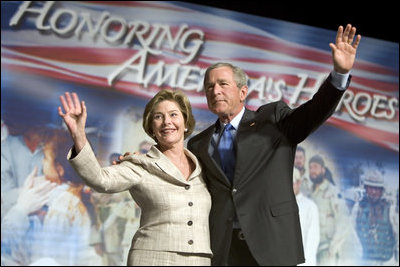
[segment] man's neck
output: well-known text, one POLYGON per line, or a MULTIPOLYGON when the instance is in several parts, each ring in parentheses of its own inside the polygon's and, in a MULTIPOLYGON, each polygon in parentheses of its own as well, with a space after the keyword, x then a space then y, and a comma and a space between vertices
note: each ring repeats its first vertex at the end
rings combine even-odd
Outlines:
POLYGON ((224 124, 231 123, 236 129, 239 124, 240 121, 243 116, 245 110, 244 106, 241 106, 241 107, 238 111, 231 115, 226 115, 226 114, 219 116, 219 121, 224 124))

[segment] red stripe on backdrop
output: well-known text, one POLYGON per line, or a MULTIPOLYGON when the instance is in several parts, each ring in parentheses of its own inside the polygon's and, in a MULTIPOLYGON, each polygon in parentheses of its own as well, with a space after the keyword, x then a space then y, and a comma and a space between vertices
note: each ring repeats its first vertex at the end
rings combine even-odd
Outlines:
MULTIPOLYGON (((353 75, 352 79, 352 83, 357 83, 366 87, 376 89, 374 90, 380 91, 384 91, 381 93, 388 93, 393 92, 398 94, 399 86, 400 85, 396 82, 390 82, 380 81, 376 79, 370 78, 365 78, 361 76, 353 75)), ((398 74, 395 76, 398 77, 398 74)))
MULTIPOLYGON (((206 33, 205 37, 206 41, 212 41, 234 43, 247 47, 257 48, 262 50, 269 51, 286 56, 290 56, 316 63, 331 64, 331 56, 330 52, 324 51, 302 46, 281 40, 268 37, 245 33, 235 32, 226 32, 222 35, 220 32, 209 29, 201 29, 206 33)), ((24 53, 61 61, 70 62, 80 62, 84 61, 87 64, 95 63, 100 64, 113 64, 122 62, 135 54, 135 50, 128 48, 97 48, 75 47, 45 47, 47 46, 37 47, 10 46, 2 45, 5 47, 24 53)), ((371 63, 356 61, 354 69, 369 71, 378 74, 394 75, 398 77, 398 73, 390 69, 371 63)), ((176 30, 177 27, 171 27, 171 30, 176 30)), ((248 58, 252 60, 261 60, 249 57, 248 58)), ((167 52, 168 50, 163 48, 167 52)))
MULTIPOLYGON (((226 32, 222 35, 220 32, 209 29, 202 29, 206 34, 207 41, 219 41, 244 45, 245 46, 258 48, 263 50, 267 50, 287 56, 293 56, 297 58, 312 61, 331 64, 331 53, 326 51, 317 50, 310 47, 300 46, 296 44, 268 37, 238 32, 226 32)), ((355 68, 381 74, 398 75, 398 73, 394 71, 384 67, 371 63, 361 62, 359 61, 355 63, 355 68)))
MULTIPOLYGON (((55 47, 7 47, 7 49, 29 55, 60 62, 64 62, 96 65, 115 64, 121 64, 131 57, 135 55, 138 51, 130 49, 117 49, 99 48, 95 49, 87 48, 55 47)), ((392 92, 398 92, 398 84, 389 82, 379 81, 375 79, 370 79, 358 76, 354 76, 352 81, 367 87, 381 91, 392 92)), ((281 78, 285 80, 288 85, 297 85, 298 79, 296 75, 285 74, 273 72, 269 72, 267 71, 247 71, 249 77, 257 78, 258 77, 268 75, 268 77, 276 78, 281 78)), ((312 65, 292 63, 282 61, 266 60, 261 60, 262 63, 301 68, 306 70, 326 72, 330 70, 312 65)), ((172 63, 176 63, 176 60, 158 55, 156 59, 152 56, 149 56, 148 63, 150 64, 155 63, 159 60, 164 60, 167 64, 172 63)), ((1 54, 9 58, 13 58, 18 57, 13 55, 1 54)), ((240 58, 241 62, 247 59, 240 58)), ((30 61, 26 57, 24 60, 30 61)), ((357 89, 361 91, 366 89, 357 89)), ((201 66, 205 64, 197 64, 201 66)))
MULTIPOLYGON (((2 58, 7 58, 19 60, 21 64, 26 63, 32 63, 37 65, 36 68, 32 68, 32 70, 42 67, 48 68, 52 68, 55 70, 59 70, 59 72, 63 72, 63 77, 67 77, 69 72, 70 76, 69 80, 79 77, 81 79, 85 79, 95 81, 95 84, 98 85, 99 81, 106 81, 106 77, 95 76, 82 73, 74 71, 73 70, 57 66, 39 60, 33 59, 27 57, 10 54, 6 53, 2 53, 2 58)), ((256 79, 262 76, 268 76, 268 78, 273 78, 275 81, 279 79, 283 79, 287 85, 294 86, 298 84, 300 78, 295 75, 277 73, 261 72, 254 72, 249 71, 248 73, 252 79, 252 77, 256 79)), ((353 86, 349 89, 355 94, 362 92, 371 95, 374 93, 367 90, 357 88, 356 86, 353 86)), ((381 87, 383 83, 375 80, 369 80, 368 86, 377 88, 381 87)), ((315 79, 309 78, 305 86, 308 87, 314 86, 315 82, 315 79)), ((389 94, 383 94, 379 92, 380 95, 384 95, 389 98, 394 97, 389 94)), ((391 89, 397 91, 397 86, 392 84, 391 89)), ((311 97, 302 97, 303 102, 311 97)), ((355 81, 362 79, 362 78, 356 78, 355 76, 355 81)), ((363 78, 364 83, 368 80, 363 78)), ((396 112, 396 117, 394 120, 398 118, 397 113, 396 112)), ((102 86, 107 86, 107 84, 102 84, 102 86)), ((362 109, 362 102, 360 107, 362 109)), ((46 76, 45 72, 42 73, 46 76)), ((150 60, 155 62, 155 60, 150 60)))
POLYGON ((189 11, 195 12, 190 9, 175 6, 164 4, 162 4, 150 1, 85 1, 86 4, 89 4, 103 6, 103 5, 123 7, 130 7, 149 8, 160 9, 176 11, 183 12, 191 12, 189 11))
POLYGON ((358 124, 350 123, 346 121, 341 120, 334 117, 329 117, 328 122, 343 129, 371 142, 376 143, 386 148, 394 149, 392 147, 387 145, 390 144, 397 146, 397 152, 399 149, 399 133, 393 133, 376 129, 362 125, 358 124))
POLYGON ((50 60, 61 62, 69 63, 90 64, 121 64, 128 59, 137 53, 137 51, 132 49, 125 49, 103 48, 69 47, 38 47, 8 46, 4 46, 8 49, 21 53, 28 55, 50 60))

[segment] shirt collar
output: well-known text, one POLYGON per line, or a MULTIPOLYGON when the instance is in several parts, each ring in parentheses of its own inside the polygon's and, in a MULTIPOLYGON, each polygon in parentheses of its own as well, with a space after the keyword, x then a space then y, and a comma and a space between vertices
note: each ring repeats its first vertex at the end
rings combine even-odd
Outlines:
MULTIPOLYGON (((230 122, 230 123, 235 129, 236 130, 238 129, 239 125, 240 122, 243 116, 245 109, 244 105, 242 109, 230 122)), ((224 128, 226 124, 225 124, 218 120, 219 121, 220 129, 224 129, 224 128)))

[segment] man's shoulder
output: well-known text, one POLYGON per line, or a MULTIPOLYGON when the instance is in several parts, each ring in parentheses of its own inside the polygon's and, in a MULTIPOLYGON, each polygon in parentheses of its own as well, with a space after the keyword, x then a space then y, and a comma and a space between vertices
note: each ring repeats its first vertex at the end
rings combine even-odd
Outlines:
POLYGON ((265 104, 260 106, 255 112, 257 114, 265 114, 265 113, 269 114, 273 114, 283 109, 287 109, 290 110, 290 107, 282 100, 278 100, 280 101, 277 101, 265 104))
POLYGON ((260 106, 255 110, 253 110, 247 109, 242 121, 254 120, 264 121, 266 120, 271 121, 275 121, 277 117, 277 114, 282 114, 283 109, 284 110, 290 110, 289 106, 284 102, 284 101, 281 100, 269 103, 260 106))
POLYGON ((188 142, 188 145, 191 145, 200 141, 209 136, 210 132, 211 131, 215 128, 215 124, 213 124, 211 125, 199 133, 191 137, 188 142))
POLYGON ((259 107, 256 112, 262 111, 268 109, 274 109, 274 108, 287 106, 287 105, 283 100, 280 100, 272 102, 259 106, 259 107))

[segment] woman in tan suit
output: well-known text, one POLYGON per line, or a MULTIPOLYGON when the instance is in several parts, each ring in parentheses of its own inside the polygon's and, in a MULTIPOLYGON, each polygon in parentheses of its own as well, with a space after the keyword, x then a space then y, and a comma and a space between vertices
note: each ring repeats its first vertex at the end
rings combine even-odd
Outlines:
POLYGON ((180 91, 161 90, 147 103, 143 116, 143 124, 145 131, 157 142, 146 155, 133 155, 125 158, 120 164, 102 168, 99 164, 86 137, 85 128, 87 113, 84 101, 80 102, 77 93, 65 93, 60 99, 62 106, 58 108, 59 115, 62 117, 70 132, 74 145, 68 154, 69 162, 86 183, 98 192, 115 193, 128 190, 134 200, 141 208, 140 226, 133 237, 130 251, 128 257, 128 265, 210 265, 212 253, 210 247, 209 223, 208 218, 211 205, 211 199, 203 178, 201 167, 196 157, 184 147, 184 139, 192 133, 195 123, 190 104, 186 96, 180 91))

